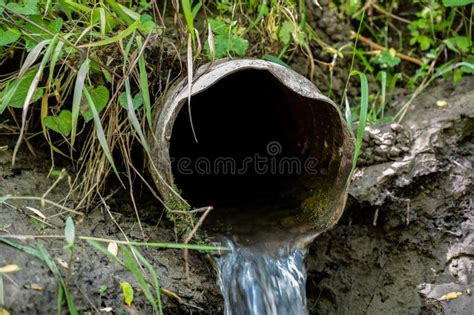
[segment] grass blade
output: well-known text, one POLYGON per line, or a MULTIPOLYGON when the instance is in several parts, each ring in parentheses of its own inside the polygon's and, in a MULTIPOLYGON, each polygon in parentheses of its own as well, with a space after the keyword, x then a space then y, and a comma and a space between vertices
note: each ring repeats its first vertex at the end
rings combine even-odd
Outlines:
POLYGON ((188 27, 192 41, 194 44, 195 38, 193 15, 191 5, 191 1, 189 0, 181 0, 182 7, 183 9, 183 13, 185 17, 186 23, 188 27))
POLYGON ((143 257, 141 253, 132 246, 131 247, 131 248, 140 261, 143 263, 151 275, 152 276, 154 285, 156 292, 155 291, 156 296, 156 300, 158 308, 158 313, 161 315, 163 314, 162 304, 161 299, 161 295, 159 282, 158 277, 153 267, 147 259, 143 257))
POLYGON ((187 62, 188 90, 188 94, 187 98, 188 102, 188 110, 190 122, 191 129, 196 143, 198 143, 198 140, 195 131, 192 118, 191 109, 191 99, 192 89, 193 73, 193 69, 192 48, 191 37, 190 35, 188 39, 187 54, 187 62))
POLYGON ((94 240, 87 240, 87 244, 88 243, 95 248, 113 260, 124 268, 127 269, 127 267, 125 263, 116 256, 114 255, 110 252, 103 246, 98 242, 94 240))
MULTIPOLYGON (((151 128, 152 122, 151 105, 149 89, 148 76, 146 69, 146 65, 145 60, 143 52, 139 57, 138 62, 140 79, 139 84, 142 97, 146 112, 146 116, 148 123, 151 128)), ((138 36, 136 39, 139 52, 142 50, 143 43, 141 37, 138 36)))
POLYGON ((113 43, 117 42, 127 37, 133 33, 138 27, 140 21, 138 20, 132 24, 124 30, 117 35, 106 39, 91 43, 78 46, 81 48, 86 48, 102 46, 109 45, 113 43))
POLYGON ((33 80, 30 85, 23 105, 21 126, 20 133, 12 155, 12 165, 14 165, 19 148, 23 139, 23 136, 25 132, 26 126, 26 120, 28 112, 30 102, 37 87, 40 79, 47 64, 49 60, 51 54, 57 42, 57 35, 51 40, 49 41, 49 45, 44 55, 37 72, 33 80))
MULTIPOLYGON (((78 313, 72 297, 68 290, 66 285, 58 268, 54 261, 51 258, 46 250, 43 245, 39 244, 38 249, 42 259, 56 278, 58 285, 62 287, 62 292, 64 295, 68 306, 69 314, 73 315, 77 315, 78 313)), ((63 295, 58 293, 58 303, 60 303, 59 296, 63 295)))
POLYGON ((149 286, 131 252, 127 246, 121 245, 120 247, 128 266, 130 271, 133 275, 139 284, 145 296, 153 307, 154 313, 158 313, 158 309, 156 301, 153 295, 150 290, 149 286))
POLYGON ((127 98, 127 109, 128 117, 138 136, 140 141, 146 152, 150 157, 151 153, 145 137, 141 129, 141 127, 137 117, 135 111, 133 103, 133 99, 131 95, 130 81, 127 78, 125 81, 125 90, 127 98))
POLYGON ((72 126, 71 131, 71 147, 75 146, 74 145, 77 129, 77 125, 79 114, 81 101, 83 92, 85 89, 84 87, 85 79, 89 71, 90 60, 86 59, 82 64, 77 74, 74 90, 73 96, 72 107, 72 117, 71 122, 72 126))
POLYGON ((94 118, 94 122, 96 129, 97 137, 106 157, 110 164, 114 172, 121 183, 125 187, 122 181, 116 168, 110 151, 107 142, 106 138, 100 119, 99 115, 96 108, 93 100, 90 94, 87 89, 83 89, 83 92, 89 105, 89 107, 92 113, 94 118))
POLYGON ((60 54, 65 43, 66 42, 60 41, 59 41, 56 46, 51 58, 49 69, 49 74, 48 83, 49 87, 53 81, 54 70, 60 54))
POLYGON ((354 70, 350 75, 358 75, 360 79, 361 85, 361 95, 360 106, 359 123, 356 140, 355 150, 352 164, 352 169, 355 169, 356 165, 360 152, 362 144, 363 136, 367 119, 368 107, 368 83, 366 75, 364 73, 354 70))
MULTIPOLYGON (((46 250, 42 244, 38 244, 38 248, 35 248, 10 241, 4 238, 0 238, 0 242, 24 252, 29 255, 36 257, 43 261, 48 267, 55 277, 58 283, 58 303, 62 302, 62 298, 63 292, 66 299, 68 305, 69 313, 73 315, 77 315, 78 313, 74 303, 72 297, 67 289, 67 287, 57 266, 51 258, 46 250)), ((60 305, 58 305, 58 309, 60 309, 60 305)))
POLYGON ((106 31, 106 18, 105 9, 101 7, 102 8, 98 8, 100 17, 100 31, 102 35, 105 35, 106 31))

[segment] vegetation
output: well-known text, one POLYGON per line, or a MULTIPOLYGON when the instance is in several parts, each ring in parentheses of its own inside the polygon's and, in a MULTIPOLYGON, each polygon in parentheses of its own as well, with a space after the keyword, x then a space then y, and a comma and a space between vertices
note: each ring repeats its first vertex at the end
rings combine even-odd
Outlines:
MULTIPOLYGON (((153 124, 153 113, 159 105, 166 88, 180 75, 191 77, 196 65, 222 58, 251 56, 290 66, 302 55, 309 65, 309 77, 315 80, 317 67, 328 74, 330 84, 326 92, 340 103, 349 123, 359 122, 355 163, 360 148, 365 122, 373 124, 403 119, 412 101, 435 79, 441 77, 458 82, 463 76, 474 73, 473 19, 474 9, 472 0, 418 0, 413 3, 399 0, 369 1, 332 1, 323 10, 335 12, 336 20, 330 23, 346 23, 353 29, 352 36, 336 42, 320 33, 314 13, 319 10, 317 1, 289 0, 208 1, 174 0, 165 5, 158 1, 86 0, 0 0, 0 127, 18 139, 13 154, 13 165, 20 145, 25 144, 34 153, 33 138, 43 137, 49 145, 51 158, 51 177, 60 177, 55 161, 58 157, 69 159, 77 175, 72 179, 70 198, 76 198, 73 210, 41 197, 0 196, 0 203, 9 200, 34 199, 57 206, 73 215, 82 215, 88 204, 103 193, 107 181, 127 188, 133 201, 136 184, 147 180, 141 175, 143 166, 133 163, 132 148, 141 147, 145 158, 151 155, 147 137, 153 124), (333 85, 334 71, 342 60, 352 60, 342 93, 338 94, 333 85), (413 95, 406 104, 394 104, 394 94, 400 89, 413 95), (359 78, 361 86, 355 96, 349 93, 353 77, 359 78)), ((102 240, 74 236, 72 219, 66 222, 65 241, 72 260, 75 240, 84 240, 108 256, 133 274, 155 313, 161 313, 160 289, 157 274, 136 247, 150 244, 127 242, 119 246, 124 256, 122 261, 101 245, 102 240)), ((176 198, 169 198, 168 216, 182 236, 193 236, 198 220, 196 213, 176 198)), ((71 314, 76 312, 65 282, 44 247, 30 248, 1 238, 1 241, 44 260, 60 283, 58 307, 64 296, 71 314)), ((208 250, 214 248, 198 245, 175 244, 178 248, 208 250)), ((121 287, 129 302, 134 297, 126 283, 121 287)), ((138 210, 134 204, 139 224, 138 210)))

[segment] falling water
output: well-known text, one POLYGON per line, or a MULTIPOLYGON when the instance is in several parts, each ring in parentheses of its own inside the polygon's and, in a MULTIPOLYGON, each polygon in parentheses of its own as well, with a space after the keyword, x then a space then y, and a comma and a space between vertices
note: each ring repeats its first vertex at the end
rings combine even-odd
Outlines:
POLYGON ((270 251, 255 247, 241 247, 227 237, 226 242, 231 251, 217 260, 219 271, 219 284, 224 298, 226 315, 234 315, 246 314, 259 315, 270 314, 274 315, 283 314, 288 315, 295 314, 308 314, 306 306, 306 294, 305 289, 306 275, 304 267, 304 260, 306 249, 286 244, 275 251, 270 251))

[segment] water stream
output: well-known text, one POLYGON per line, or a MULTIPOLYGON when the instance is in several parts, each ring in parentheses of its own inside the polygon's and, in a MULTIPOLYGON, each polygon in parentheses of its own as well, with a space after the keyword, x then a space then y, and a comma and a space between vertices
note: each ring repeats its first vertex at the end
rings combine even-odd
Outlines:
POLYGON ((315 232, 304 231, 301 228, 308 219, 298 213, 295 208, 278 205, 254 205, 244 205, 218 212, 211 218, 209 230, 220 244, 231 248, 230 252, 218 257, 216 261, 219 272, 219 285, 224 298, 226 315, 301 315, 308 314, 306 299, 306 276, 304 260, 308 246, 316 236, 315 232))
POLYGON ((286 246, 279 248, 276 252, 272 252, 250 247, 241 247, 231 240, 227 238, 226 245, 231 248, 231 252, 221 257, 217 261, 219 271, 219 284, 224 298, 226 315, 234 315, 249 314, 256 315, 273 314, 302 315, 307 314, 305 285, 306 277, 304 265, 305 249, 286 246))

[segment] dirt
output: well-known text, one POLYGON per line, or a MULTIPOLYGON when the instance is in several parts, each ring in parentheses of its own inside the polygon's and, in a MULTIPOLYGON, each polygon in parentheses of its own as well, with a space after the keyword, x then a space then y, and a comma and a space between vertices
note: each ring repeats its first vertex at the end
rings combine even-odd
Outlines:
MULTIPOLYGON (((473 78, 467 78, 456 86, 441 81, 416 99, 404 123, 369 127, 364 139, 364 152, 350 192, 349 205, 339 225, 318 238, 311 247, 307 263, 308 274, 307 289, 310 312, 316 314, 378 314, 382 313, 439 314, 470 314, 474 301, 470 293, 473 289, 474 225, 472 169, 474 147, 472 139, 474 129, 473 78), (446 301, 439 300, 450 292, 462 292, 457 298, 446 301), (448 105, 445 109, 436 105, 437 100, 447 100, 448 105)), ((84 242, 78 241, 68 285, 80 312, 102 310, 110 306, 114 313, 150 313, 151 309, 131 274, 84 242), (121 281, 129 281, 137 291, 131 308, 124 304, 120 286, 121 281)), ((183 252, 178 250, 142 248, 141 252, 156 268, 163 288, 179 296, 179 300, 162 293, 166 313, 222 313, 222 299, 216 283, 216 273, 205 254, 192 252, 190 258, 190 283, 185 278, 183 252)), ((22 270, 3 277, 5 289, 5 307, 13 314, 52 314, 56 308, 56 281, 43 262, 21 251, 0 243, 0 265, 17 264, 22 270)), ((15 167, 10 166, 13 139, 2 137, 0 144, 9 148, 0 152, 0 195, 41 196, 55 180, 47 177, 50 166, 45 154, 38 152, 46 146, 35 146, 38 157, 34 158, 27 150, 23 151, 15 167)), ((10 201, 0 207, 0 233, 19 235, 62 235, 64 218, 68 215, 52 207, 41 208, 37 201, 10 201), (34 207, 49 217, 48 226, 32 219, 32 212, 25 207, 34 207)), ((152 201, 139 203, 145 237, 140 233, 131 204, 125 193, 106 200, 114 217, 125 232, 137 241, 175 242, 175 236, 171 225, 160 219, 162 208, 152 201)), ((77 234, 116 239, 124 239, 102 203, 98 202, 82 221, 75 215, 77 234)), ((62 240, 43 239, 38 241, 14 241, 33 246, 42 243, 65 276, 70 272, 57 261, 67 261, 69 255, 62 240)), ((53 201, 63 200, 69 189, 66 179, 46 196, 53 201)))
MULTIPOLYGON (((87 311, 103 312, 110 307, 114 313, 149 314, 151 309, 133 276, 129 272, 82 240, 76 242, 72 267, 70 271, 62 266, 60 261, 67 262, 69 258, 69 250, 63 249, 64 241, 51 239, 21 241, 14 239, 8 240, 35 247, 41 242, 64 276, 71 272, 66 281, 80 314, 87 311), (135 288, 135 297, 131 307, 125 306, 120 284, 123 280, 129 282, 135 288)), ((154 267, 160 278, 160 286, 179 297, 175 298, 170 295, 162 294, 165 309, 168 314, 191 313, 221 313, 221 299, 214 272, 204 253, 191 252, 189 260, 190 270, 190 282, 186 279, 183 251, 169 249, 141 248, 141 253, 154 267)), ((22 270, 3 276, 5 308, 13 314, 53 314, 57 308, 57 283, 45 263, 34 257, 0 242, 0 266, 16 263, 22 270)), ((11 152, 14 144, 11 139, 3 137, 0 141, 0 146, 8 145, 8 150, 0 152, 0 196, 7 194, 19 196, 41 196, 55 180, 47 178, 50 166, 44 154, 38 152, 46 146, 35 145, 38 157, 33 159, 29 152, 23 151, 15 167, 11 168, 11 152)), ((64 235, 64 221, 67 214, 54 207, 41 208, 39 202, 11 200, 0 206, 0 234, 27 235, 64 235), (28 210, 27 206, 40 210, 48 219, 48 226, 32 218, 33 212, 28 210)), ((139 203, 145 238, 141 233, 130 202, 124 192, 106 202, 112 214, 126 234, 136 241, 161 242, 175 242, 175 234, 170 224, 160 220, 163 208, 154 202, 139 203)), ((98 202, 81 222, 81 216, 74 216, 76 223, 76 235, 101 237, 111 239, 123 240, 123 236, 111 219, 103 204, 98 202)), ((47 198, 57 202, 63 199, 70 188, 65 178, 59 185, 48 194, 47 198)))
POLYGON ((317 239, 311 247, 307 265, 309 275, 307 285, 310 311, 317 314, 472 314, 474 299, 471 294, 474 289, 474 213, 473 206, 474 118, 474 78, 468 77, 461 84, 453 85, 442 80, 417 98, 402 125, 392 124, 369 128, 365 138, 365 146, 360 169, 356 174, 350 190, 350 205, 337 226, 317 239), (447 100, 447 107, 436 106, 438 100, 447 100), (390 155, 390 148, 398 148, 395 155, 390 155))

